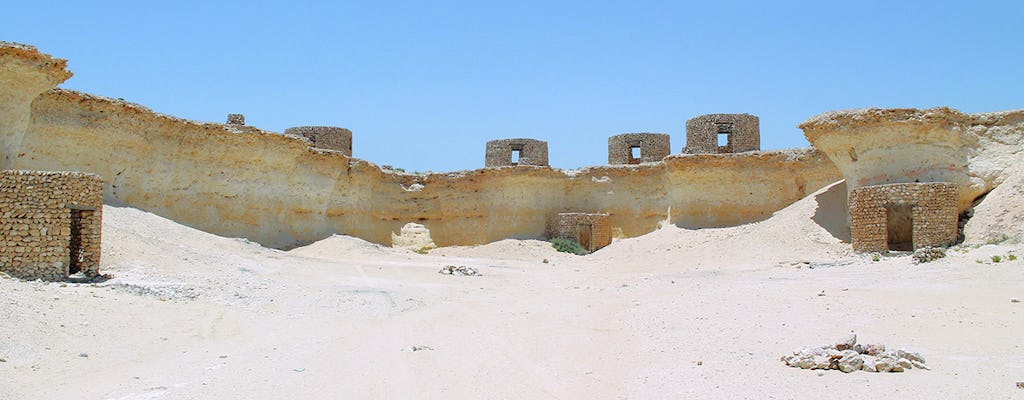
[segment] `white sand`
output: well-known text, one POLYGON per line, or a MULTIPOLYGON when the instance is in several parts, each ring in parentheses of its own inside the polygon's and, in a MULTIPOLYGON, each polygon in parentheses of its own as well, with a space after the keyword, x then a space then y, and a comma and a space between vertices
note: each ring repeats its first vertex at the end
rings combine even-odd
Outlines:
POLYGON ((216 237, 134 209, 105 207, 103 270, 115 278, 101 284, 59 284, 0 279, 0 382, 0 399, 366 398, 520 398, 524 399, 665 398, 1022 398, 1015 382, 1024 380, 1024 303, 1010 303, 1013 297, 1024 299, 1024 260, 978 263, 995 255, 1024 254, 1018 244, 955 247, 946 259, 914 266, 909 256, 885 257, 878 262, 851 252, 838 227, 843 224, 842 185, 810 196, 760 223, 725 229, 687 230, 669 227, 639 238, 621 240, 585 258, 555 252, 546 242, 508 240, 483 246, 436 249, 426 256, 339 236, 284 253, 241 240, 216 237), (854 330, 863 341, 920 351, 932 369, 885 374, 801 370, 785 366, 778 357, 799 347, 824 345, 854 330), (482 277, 447 276, 436 272, 447 263, 478 268, 482 277))

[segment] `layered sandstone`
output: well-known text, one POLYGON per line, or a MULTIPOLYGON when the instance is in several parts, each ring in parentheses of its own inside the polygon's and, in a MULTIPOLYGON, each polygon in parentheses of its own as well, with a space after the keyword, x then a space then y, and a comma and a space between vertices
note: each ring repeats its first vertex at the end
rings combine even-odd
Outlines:
MULTIPOLYGON (((576 171, 564 171, 544 166, 515 166, 440 174, 416 175, 393 172, 335 151, 318 150, 307 138, 264 131, 250 126, 194 122, 155 113, 142 106, 58 88, 38 96, 31 104, 29 123, 18 134, 4 133, 6 168, 92 172, 103 178, 105 204, 133 206, 218 235, 248 238, 268 246, 286 247, 318 240, 339 232, 386 245, 408 222, 424 225, 438 246, 485 243, 507 238, 544 238, 545 221, 554 214, 570 212, 607 213, 616 236, 638 236, 667 223, 688 227, 721 227, 759 220, 840 177, 826 156, 812 149, 732 155, 677 155, 644 165, 591 167, 576 171)), ((25 61, 47 65, 60 63, 44 57, 25 61)), ((32 85, 23 98, 37 95, 40 87, 32 85)), ((22 71, 27 80, 39 74, 22 71)))
POLYGON ((962 211, 970 207, 973 201, 999 184, 1006 178, 1006 168, 1021 161, 1019 154, 1024 133, 1024 110, 976 114, 967 114, 948 108, 926 109, 863 109, 828 112, 812 118, 800 125, 809 141, 828 156, 840 170, 850 190, 858 187, 896 183, 931 182, 949 182, 957 185, 959 191, 958 210, 962 211))

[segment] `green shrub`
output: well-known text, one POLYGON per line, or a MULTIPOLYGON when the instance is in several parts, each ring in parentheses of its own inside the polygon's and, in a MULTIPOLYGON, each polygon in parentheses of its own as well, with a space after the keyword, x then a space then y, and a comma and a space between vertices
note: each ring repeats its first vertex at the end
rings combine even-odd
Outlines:
POLYGON ((992 257, 991 255, 991 259, 994 263, 998 263, 1001 261, 1001 257, 998 255, 993 255, 992 257))
POLYGON ((1008 253, 1007 258, 1009 261, 1013 261, 1017 259, 1017 256, 1013 254, 1009 254, 1008 253))
POLYGON ((550 241, 552 244, 553 248, 560 252, 569 253, 579 255, 587 254, 587 252, 576 240, 564 238, 555 238, 550 241))

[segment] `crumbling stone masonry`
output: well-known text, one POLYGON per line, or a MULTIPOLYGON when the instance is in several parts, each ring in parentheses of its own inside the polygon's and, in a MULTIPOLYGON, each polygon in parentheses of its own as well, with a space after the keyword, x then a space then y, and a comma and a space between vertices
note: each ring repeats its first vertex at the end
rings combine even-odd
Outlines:
POLYGON ((608 141, 608 162, 613 165, 628 164, 635 164, 660 161, 671 153, 670 136, 666 134, 654 133, 626 133, 610 137, 608 141))
POLYGON ((0 176, 0 271, 17 278, 56 281, 63 280, 70 274, 81 272, 88 276, 98 275, 101 250, 102 195, 103 187, 101 178, 97 175, 79 172, 1 171, 0 176))
POLYGON ((848 199, 853 250, 860 252, 882 252, 890 250, 909 251, 927 246, 938 247, 951 245, 956 241, 958 216, 957 209, 958 192, 956 185, 949 183, 901 183, 860 187, 850 190, 848 199))
POLYGON ((303 126, 288 128, 283 133, 290 135, 302 136, 312 141, 316 148, 339 151, 345 155, 351 157, 352 155, 352 132, 345 128, 325 126, 303 126))
POLYGON ((547 234, 548 239, 559 238, 575 239, 583 248, 591 252, 602 248, 610 244, 612 239, 611 226, 609 222, 609 214, 599 213, 559 213, 547 222, 547 234))
POLYGON ((736 153, 760 150, 759 125, 759 117, 748 114, 710 114, 699 116, 686 121, 686 128, 687 142, 683 152, 694 154, 711 154, 736 153))
POLYGON ((245 125, 245 116, 242 114, 228 114, 227 119, 227 124, 236 125, 245 125))
POLYGON ((486 146, 485 161, 485 167, 489 168, 494 167, 522 165, 539 166, 548 166, 548 151, 547 142, 533 139, 519 138, 496 140, 487 142, 486 146))

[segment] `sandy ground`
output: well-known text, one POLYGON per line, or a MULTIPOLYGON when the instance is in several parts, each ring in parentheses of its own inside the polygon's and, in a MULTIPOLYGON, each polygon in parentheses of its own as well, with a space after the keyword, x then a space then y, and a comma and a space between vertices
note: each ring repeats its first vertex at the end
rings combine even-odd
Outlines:
POLYGON ((114 278, 98 284, 46 283, 0 278, 0 399, 387 398, 657 399, 662 398, 782 399, 811 398, 1024 398, 1015 383, 1024 380, 1024 303, 1013 303, 1010 298, 1024 299, 1024 260, 1007 260, 1009 254, 1024 254, 1019 244, 961 246, 939 261, 915 266, 908 255, 873 257, 851 253, 843 235, 842 185, 809 196, 764 222, 725 229, 686 230, 671 226, 639 238, 619 240, 597 253, 583 257, 554 252, 546 242, 509 240, 482 246, 442 248, 423 255, 340 236, 287 252, 263 248, 244 240, 216 237, 134 209, 105 207, 103 270, 114 278), (852 331, 863 341, 919 351, 932 369, 884 374, 802 370, 785 366, 779 356, 801 347, 829 344, 852 331), (436 273, 444 264, 476 267, 482 277, 452 276, 436 273))

